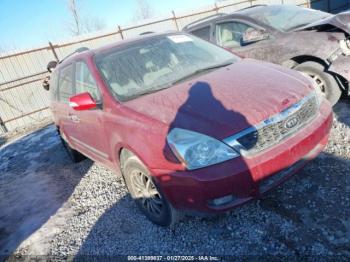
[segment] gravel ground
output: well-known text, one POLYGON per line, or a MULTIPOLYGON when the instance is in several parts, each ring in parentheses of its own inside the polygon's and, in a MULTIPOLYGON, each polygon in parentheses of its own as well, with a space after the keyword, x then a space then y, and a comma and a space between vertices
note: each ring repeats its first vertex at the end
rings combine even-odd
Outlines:
POLYGON ((350 175, 350 100, 344 100, 335 107, 336 116, 329 144, 323 153, 289 181, 261 200, 251 202, 224 215, 204 218, 196 217, 186 218, 173 228, 164 228, 153 225, 139 211, 128 195, 123 180, 112 172, 88 160, 75 164, 71 164, 52 125, 41 130, 3 146, 0 151, 0 254, 14 254, 19 257, 26 255, 51 255, 61 258, 78 255, 120 255, 124 254, 145 255, 167 254, 230 255, 338 255, 350 257, 350 175))

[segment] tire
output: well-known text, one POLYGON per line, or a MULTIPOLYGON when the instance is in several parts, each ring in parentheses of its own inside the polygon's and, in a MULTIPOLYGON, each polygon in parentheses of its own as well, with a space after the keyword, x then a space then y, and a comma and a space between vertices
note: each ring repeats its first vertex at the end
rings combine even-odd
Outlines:
POLYGON ((297 65, 294 69, 309 76, 314 79, 319 90, 324 96, 331 104, 333 107, 337 103, 342 93, 340 88, 335 78, 330 74, 326 72, 324 66, 318 63, 309 61, 301 64, 297 65))
POLYGON ((172 226, 178 221, 180 213, 171 206, 154 182, 153 179, 145 165, 134 155, 130 155, 122 165, 122 171, 124 179, 130 194, 143 214, 153 223, 162 226, 172 226))
POLYGON ((69 145, 62 136, 62 135, 58 128, 58 132, 61 140, 71 160, 75 163, 81 162, 83 160, 87 158, 84 155, 70 147, 69 145))

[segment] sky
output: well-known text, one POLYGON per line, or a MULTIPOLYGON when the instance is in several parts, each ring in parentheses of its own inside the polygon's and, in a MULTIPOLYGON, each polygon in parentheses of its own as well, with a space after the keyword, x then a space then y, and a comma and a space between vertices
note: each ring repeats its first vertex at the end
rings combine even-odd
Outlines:
MULTIPOLYGON (((53 42, 65 40, 70 38, 69 24, 73 21, 68 9, 68 0, 0 0, 0 50, 7 50, 29 48, 46 45, 49 40, 53 42)), ((82 17, 96 17, 104 22, 107 30, 117 28, 118 25, 126 25, 132 23, 136 8, 136 0, 77 0, 79 8, 82 17)), ((171 14, 171 10, 180 11, 192 10, 202 6, 213 5, 215 0, 147 0, 155 16, 171 14)))

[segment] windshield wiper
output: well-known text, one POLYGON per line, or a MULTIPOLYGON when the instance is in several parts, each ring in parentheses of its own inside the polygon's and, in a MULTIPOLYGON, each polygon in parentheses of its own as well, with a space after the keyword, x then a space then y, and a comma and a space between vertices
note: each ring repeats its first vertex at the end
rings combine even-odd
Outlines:
POLYGON ((166 85, 159 88, 151 89, 141 92, 135 93, 130 96, 127 96, 127 100, 135 99, 135 98, 145 95, 153 93, 163 89, 169 88, 170 86, 171 85, 166 85))
POLYGON ((131 96, 128 96, 128 100, 134 99, 138 97, 156 92, 170 87, 185 80, 203 72, 227 66, 233 64, 233 61, 229 61, 231 62, 227 62, 210 66, 196 70, 193 72, 178 79, 174 81, 164 85, 158 86, 155 88, 147 90, 142 92, 136 93, 131 96))

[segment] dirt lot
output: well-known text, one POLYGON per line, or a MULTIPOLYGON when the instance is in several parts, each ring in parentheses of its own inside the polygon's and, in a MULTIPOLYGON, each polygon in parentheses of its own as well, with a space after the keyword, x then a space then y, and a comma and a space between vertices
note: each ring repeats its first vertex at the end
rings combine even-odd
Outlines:
POLYGON ((57 135, 53 125, 4 145, 0 150, 0 254, 34 255, 47 254, 62 257, 72 255, 155 254, 246 255, 344 255, 350 257, 350 100, 344 100, 335 107, 336 118, 328 147, 320 156, 285 184, 265 198, 251 203, 224 215, 207 218, 187 218, 170 230, 153 225, 141 215, 127 193, 122 179, 88 159, 76 165, 71 163, 57 135))

